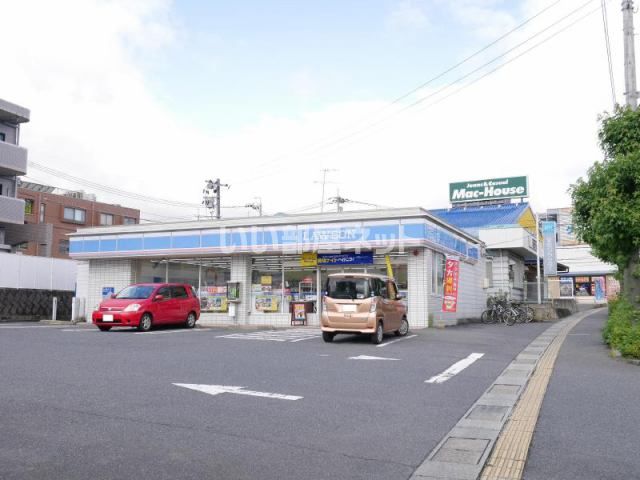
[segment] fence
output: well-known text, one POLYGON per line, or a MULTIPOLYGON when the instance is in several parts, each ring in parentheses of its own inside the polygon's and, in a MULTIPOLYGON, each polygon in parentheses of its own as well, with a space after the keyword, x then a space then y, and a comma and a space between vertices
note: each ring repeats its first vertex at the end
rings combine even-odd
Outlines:
POLYGON ((76 277, 76 261, 69 260, 4 253, 0 253, 0 288, 45 290, 54 291, 75 291, 76 277))

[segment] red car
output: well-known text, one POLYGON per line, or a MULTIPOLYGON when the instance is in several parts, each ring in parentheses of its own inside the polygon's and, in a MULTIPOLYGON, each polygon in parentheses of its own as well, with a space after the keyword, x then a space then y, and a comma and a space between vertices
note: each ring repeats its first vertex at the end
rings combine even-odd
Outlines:
POLYGON ((175 284, 164 283, 160 284, 134 284, 125 288, 116 295, 101 302, 98 308, 92 315, 92 321, 102 331, 109 331, 113 326, 136 327, 141 331, 149 331, 153 325, 176 324, 183 324, 189 328, 193 328, 200 315, 200 303, 191 286, 187 284, 175 284))

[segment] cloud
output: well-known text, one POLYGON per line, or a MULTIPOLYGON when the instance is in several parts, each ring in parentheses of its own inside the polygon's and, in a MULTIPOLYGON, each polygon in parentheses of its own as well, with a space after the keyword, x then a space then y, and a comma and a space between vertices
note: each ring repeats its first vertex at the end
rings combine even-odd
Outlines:
MULTIPOLYGON (((339 186, 342 197, 382 205, 440 207, 448 205, 448 182, 512 175, 529 174, 533 205, 538 209, 568 205, 567 187, 601 155, 597 145, 597 114, 611 108, 601 18, 596 14, 494 74, 431 106, 438 96, 391 118, 389 114, 402 107, 380 99, 336 103, 292 117, 265 114, 258 123, 218 136, 183 122, 154 96, 138 59, 158 54, 183 34, 172 21, 172 4, 153 0, 35 2, 26 0, 7 4, 0 41, 13 47, 3 51, 4 72, 0 77, 0 93, 4 99, 32 108, 32 121, 23 127, 22 140, 32 160, 98 182, 143 194, 199 204, 204 180, 217 177, 233 186, 222 194, 224 205, 242 205, 261 195, 266 212, 294 210, 320 201, 320 186, 314 183, 324 166, 339 169, 330 175, 326 194, 333 195, 339 186)), ((197 209, 168 208, 98 192, 99 199, 143 208, 144 215, 192 216, 197 209)), ((576 4, 554 10, 519 36, 511 37, 493 53, 500 52, 560 17, 576 4)), ((618 87, 621 91, 621 41, 612 41, 618 87)), ((82 188, 31 169, 31 177, 65 187, 82 188)), ((534 12, 547 5, 545 0, 528 0, 522 10, 534 12)), ((622 25, 618 9, 609 10, 611 25, 622 25)), ((434 90, 456 76, 450 76, 429 87, 434 90)), ((405 9, 420 4, 404 2, 405 9)), ((299 78, 313 80, 306 72, 299 78)), ((234 208, 227 215, 244 212, 234 208)), ((444 93, 454 92, 463 82, 444 93)))
POLYGON ((429 27, 430 23, 429 19, 425 11, 425 6, 417 0, 403 0, 396 5, 387 18, 387 25, 394 30, 402 31, 407 30, 420 30, 429 27))

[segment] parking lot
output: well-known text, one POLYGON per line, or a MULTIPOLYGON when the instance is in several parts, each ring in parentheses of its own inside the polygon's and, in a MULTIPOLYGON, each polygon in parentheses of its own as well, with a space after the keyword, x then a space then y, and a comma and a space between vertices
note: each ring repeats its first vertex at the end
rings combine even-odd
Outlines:
POLYGON ((549 325, 472 325, 411 331, 407 337, 388 336, 380 346, 372 345, 367 337, 338 336, 331 345, 323 342, 318 329, 253 330, 216 328, 162 329, 144 333, 124 329, 105 332, 86 326, 43 326, 27 324, 0 325, 0 354, 2 386, 0 390, 0 461, 4 478, 124 479, 142 475, 149 478, 319 479, 334 478, 390 479, 410 477, 419 464, 519 352, 549 325))

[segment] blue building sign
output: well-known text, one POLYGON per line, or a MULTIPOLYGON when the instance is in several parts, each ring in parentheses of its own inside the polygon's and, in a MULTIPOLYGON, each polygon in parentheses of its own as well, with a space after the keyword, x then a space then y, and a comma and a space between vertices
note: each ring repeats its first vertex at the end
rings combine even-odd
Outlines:
POLYGON ((317 260, 318 266, 328 266, 351 265, 362 265, 373 264, 374 259, 373 256, 373 252, 363 252, 361 253, 352 253, 330 254, 318 254, 317 260))

